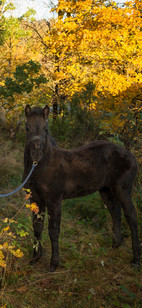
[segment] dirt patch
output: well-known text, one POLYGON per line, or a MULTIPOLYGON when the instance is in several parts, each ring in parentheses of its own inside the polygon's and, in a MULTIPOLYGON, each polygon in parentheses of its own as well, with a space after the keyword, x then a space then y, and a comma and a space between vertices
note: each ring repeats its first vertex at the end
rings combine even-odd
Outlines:
POLYGON ((8 156, 0 158, 0 170, 3 169, 10 167, 18 167, 16 166, 20 167, 21 165, 21 163, 16 161, 16 159, 9 154, 8 156))

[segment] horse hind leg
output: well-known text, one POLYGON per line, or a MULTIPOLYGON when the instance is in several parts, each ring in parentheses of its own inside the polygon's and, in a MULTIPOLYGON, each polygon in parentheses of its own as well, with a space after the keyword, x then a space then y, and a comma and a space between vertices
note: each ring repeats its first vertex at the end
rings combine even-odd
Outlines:
POLYGON ((117 202, 116 201, 109 188, 105 187, 99 191, 102 199, 105 204, 107 207, 112 217, 113 226, 112 231, 113 229, 113 238, 112 247, 114 248, 118 248, 121 244, 121 208, 117 202))
POLYGON ((132 263, 139 266, 140 264, 140 256, 141 252, 138 234, 137 219, 137 215, 136 210, 133 203, 129 192, 121 187, 120 186, 118 192, 117 190, 117 195, 119 202, 120 202, 124 212, 125 217, 129 226, 131 233, 132 244, 133 254, 133 258, 132 263))

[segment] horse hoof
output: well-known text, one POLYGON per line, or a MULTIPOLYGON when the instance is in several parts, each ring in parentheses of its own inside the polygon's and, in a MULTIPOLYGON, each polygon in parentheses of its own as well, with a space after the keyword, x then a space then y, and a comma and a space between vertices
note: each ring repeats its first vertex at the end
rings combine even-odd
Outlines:
POLYGON ((59 265, 59 261, 57 259, 55 262, 51 262, 50 265, 49 271, 52 272, 54 272, 59 265))
POLYGON ((33 257, 29 263, 31 265, 33 265, 37 263, 40 259, 42 255, 42 247, 40 241, 38 243, 38 249, 34 248, 33 253, 33 257))
POLYGON ((32 258, 29 263, 29 265, 33 266, 34 265, 38 262, 40 258, 39 257, 37 258, 32 258))
POLYGON ((117 248, 121 246, 122 242, 121 241, 117 241, 113 240, 112 247, 113 248, 117 248))
POLYGON ((141 267, 140 260, 134 261, 136 260, 132 260, 131 262, 131 266, 134 268, 140 269, 139 268, 141 267))
POLYGON ((55 271, 57 267, 57 266, 50 265, 49 271, 51 272, 55 272, 55 271))

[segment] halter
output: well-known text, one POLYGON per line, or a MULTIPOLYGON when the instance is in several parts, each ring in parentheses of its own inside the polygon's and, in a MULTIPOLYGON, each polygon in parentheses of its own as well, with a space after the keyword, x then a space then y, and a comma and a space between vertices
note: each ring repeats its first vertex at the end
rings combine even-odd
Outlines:
POLYGON ((32 141, 36 140, 40 140, 41 142, 41 137, 39 135, 31 137, 27 143, 28 146, 32 141))

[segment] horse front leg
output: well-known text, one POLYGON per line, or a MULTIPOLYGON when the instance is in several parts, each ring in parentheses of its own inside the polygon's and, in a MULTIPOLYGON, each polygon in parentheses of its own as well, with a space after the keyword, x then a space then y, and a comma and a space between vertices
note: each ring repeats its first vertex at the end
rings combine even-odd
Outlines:
POLYGON ((59 243, 58 243, 60 231, 61 213, 61 203, 59 202, 53 205, 51 203, 49 207, 48 205, 49 224, 48 226, 49 234, 51 242, 52 250, 52 254, 50 264, 50 270, 51 272, 55 271, 58 266, 60 261, 59 252, 59 243))
POLYGON ((30 262, 31 265, 33 265, 38 262, 40 258, 42 255, 42 247, 41 243, 42 237, 42 233, 44 225, 45 209, 45 207, 43 206, 39 206, 39 210, 38 214, 33 213, 33 221, 34 239, 33 256, 32 260, 30 262))

